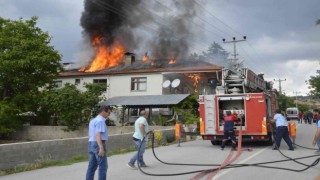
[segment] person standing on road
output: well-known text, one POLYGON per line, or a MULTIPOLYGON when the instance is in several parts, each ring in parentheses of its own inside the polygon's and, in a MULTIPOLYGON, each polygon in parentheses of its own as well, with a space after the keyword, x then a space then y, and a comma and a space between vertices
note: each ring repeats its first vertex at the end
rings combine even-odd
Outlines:
POLYGON ((318 152, 320 152, 320 120, 319 111, 318 109, 314 109, 314 111, 313 112, 315 117, 317 118, 316 122, 317 126, 317 130, 315 134, 315 136, 312 143, 314 147, 317 143, 319 150, 318 148, 318 152))
POLYGON ((308 123, 311 124, 312 124, 313 118, 313 114, 310 110, 308 113, 308 123))
POLYGON ((291 139, 290 140, 288 128, 288 123, 284 116, 281 114, 281 110, 277 109, 276 112, 272 121, 274 123, 275 121, 276 125, 276 147, 273 148, 273 150, 278 150, 276 149, 280 148, 281 139, 283 138, 289 147, 289 150, 294 150, 291 139))
POLYGON ((108 167, 107 158, 106 153, 107 155, 107 148, 106 143, 108 139, 108 130, 105 122, 107 117, 111 114, 111 108, 108 106, 101 106, 99 109, 99 113, 95 118, 90 121, 89 126, 89 133, 88 131, 89 139, 88 147, 89 157, 89 163, 86 175, 86 180, 92 180, 94 179, 94 175, 97 168, 99 165, 98 176, 98 180, 106 180, 107 176, 107 171, 108 167))
POLYGON ((299 123, 301 123, 302 125, 303 117, 303 112, 301 110, 298 115, 299 119, 299 123))
POLYGON ((232 144, 232 149, 235 150, 236 150, 236 139, 234 129, 234 122, 238 119, 237 115, 233 114, 231 114, 231 111, 226 111, 226 116, 224 118, 224 134, 223 139, 221 145, 221 150, 224 150, 225 145, 228 140, 229 136, 230 137, 232 144))
POLYGON ((135 129, 135 131, 133 135, 133 141, 137 150, 137 151, 130 160, 128 164, 127 165, 131 168, 135 169, 135 162, 139 163, 139 166, 142 167, 146 167, 146 165, 143 159, 143 155, 145 151, 145 146, 148 139, 146 135, 149 130, 149 126, 147 121, 148 115, 146 112, 147 111, 142 110, 140 113, 140 117, 136 120, 134 125, 135 129), (140 152, 138 155, 139 149, 140 148, 140 152), (144 138, 144 142, 143 140, 144 138))

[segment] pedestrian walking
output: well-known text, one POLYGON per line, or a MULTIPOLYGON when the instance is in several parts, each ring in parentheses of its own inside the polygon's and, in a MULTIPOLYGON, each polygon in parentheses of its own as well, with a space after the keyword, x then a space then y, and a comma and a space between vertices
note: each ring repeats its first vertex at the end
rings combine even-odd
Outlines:
POLYGON ((298 115, 299 120, 299 124, 300 122, 302 125, 303 117, 303 112, 301 110, 298 115))
POLYGON ((290 140, 288 128, 288 123, 284 116, 282 115, 280 110, 278 109, 277 109, 273 119, 272 122, 275 123, 276 123, 276 147, 273 148, 273 150, 278 150, 276 149, 280 148, 281 139, 283 138, 289 147, 289 150, 294 150, 291 139, 290 140))
POLYGON ((98 172, 98 180, 106 180, 107 176, 107 171, 108 167, 107 158, 106 153, 107 155, 107 147, 106 143, 108 139, 108 130, 106 124, 106 119, 110 114, 112 109, 108 106, 101 106, 99 109, 99 113, 95 118, 90 121, 89 126, 89 133, 88 131, 89 139, 88 145, 89 159, 89 163, 86 175, 86 180, 93 180, 96 169, 99 167, 98 172))
POLYGON ((320 120, 319 111, 318 109, 314 109, 313 113, 315 117, 317 117, 316 123, 317 125, 317 129, 312 143, 314 147, 317 143, 318 147, 318 151, 316 152, 320 153, 320 120))
POLYGON ((313 114, 310 110, 308 113, 308 124, 312 124, 313 118, 313 114))
POLYGON ((135 131, 133 135, 133 141, 137 150, 137 151, 130 160, 128 164, 127 165, 131 168, 135 169, 135 162, 139 163, 140 168, 141 167, 145 167, 147 166, 143 159, 143 155, 145 151, 145 147, 147 140, 148 142, 148 137, 146 136, 149 131, 149 126, 147 121, 148 115, 146 112, 147 111, 142 110, 140 113, 140 117, 136 120, 134 125, 135 129, 135 131))

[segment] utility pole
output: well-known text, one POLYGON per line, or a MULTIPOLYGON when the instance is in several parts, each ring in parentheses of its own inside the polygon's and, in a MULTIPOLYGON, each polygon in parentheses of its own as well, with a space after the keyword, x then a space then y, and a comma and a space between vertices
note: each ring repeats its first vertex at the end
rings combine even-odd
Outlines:
POLYGON ((244 35, 242 40, 236 40, 236 39, 234 36, 232 41, 226 41, 226 39, 224 38, 221 40, 225 43, 233 43, 234 47, 234 52, 233 54, 234 58, 232 59, 231 66, 234 71, 238 70, 238 69, 240 65, 241 64, 237 62, 238 60, 236 50, 236 43, 239 42, 246 41, 246 35, 245 37, 244 35))
POLYGON ((274 81, 278 81, 279 83, 279 93, 282 94, 281 87, 281 83, 282 81, 286 81, 286 78, 282 80, 282 79, 279 78, 278 80, 274 79, 274 81))
POLYGON ((295 105, 296 103, 296 109, 297 107, 297 94, 302 92, 294 91, 293 92, 296 96, 296 101, 295 105))

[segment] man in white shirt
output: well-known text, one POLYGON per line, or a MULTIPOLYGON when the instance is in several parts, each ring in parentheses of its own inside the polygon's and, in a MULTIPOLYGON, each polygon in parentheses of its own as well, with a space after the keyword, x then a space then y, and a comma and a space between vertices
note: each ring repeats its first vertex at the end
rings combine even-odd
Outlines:
POLYGON ((140 117, 135 121, 135 126, 134 124, 135 130, 135 131, 133 135, 133 141, 135 145, 138 152, 136 152, 130 160, 128 164, 129 167, 135 169, 135 162, 139 163, 139 166, 142 167, 146 167, 146 165, 143 159, 143 154, 145 151, 145 146, 146 142, 148 139, 146 135, 149 130, 149 126, 147 121, 148 115, 146 112, 147 111, 142 110, 140 113, 140 117), (140 152, 138 155, 139 149, 140 148, 140 152), (143 142, 143 138, 145 138, 144 140, 143 142))

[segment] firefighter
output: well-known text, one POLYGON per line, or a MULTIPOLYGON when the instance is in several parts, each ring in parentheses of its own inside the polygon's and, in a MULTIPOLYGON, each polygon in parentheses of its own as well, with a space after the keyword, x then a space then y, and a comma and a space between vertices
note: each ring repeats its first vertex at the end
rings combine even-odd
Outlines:
POLYGON ((236 141, 234 129, 234 122, 238 120, 238 118, 236 114, 231 114, 231 111, 226 111, 226 116, 224 116, 224 134, 221 146, 221 150, 224 150, 225 145, 228 140, 229 136, 230 137, 232 144, 232 150, 236 150, 236 141))
POLYGON ((281 110, 277 109, 273 121, 272 119, 272 123, 276 123, 276 128, 277 126, 276 133, 276 145, 273 149, 273 150, 277 150, 280 146, 281 140, 283 138, 289 147, 289 150, 294 150, 291 139, 290 140, 288 128, 288 123, 284 116, 281 114, 281 110))

